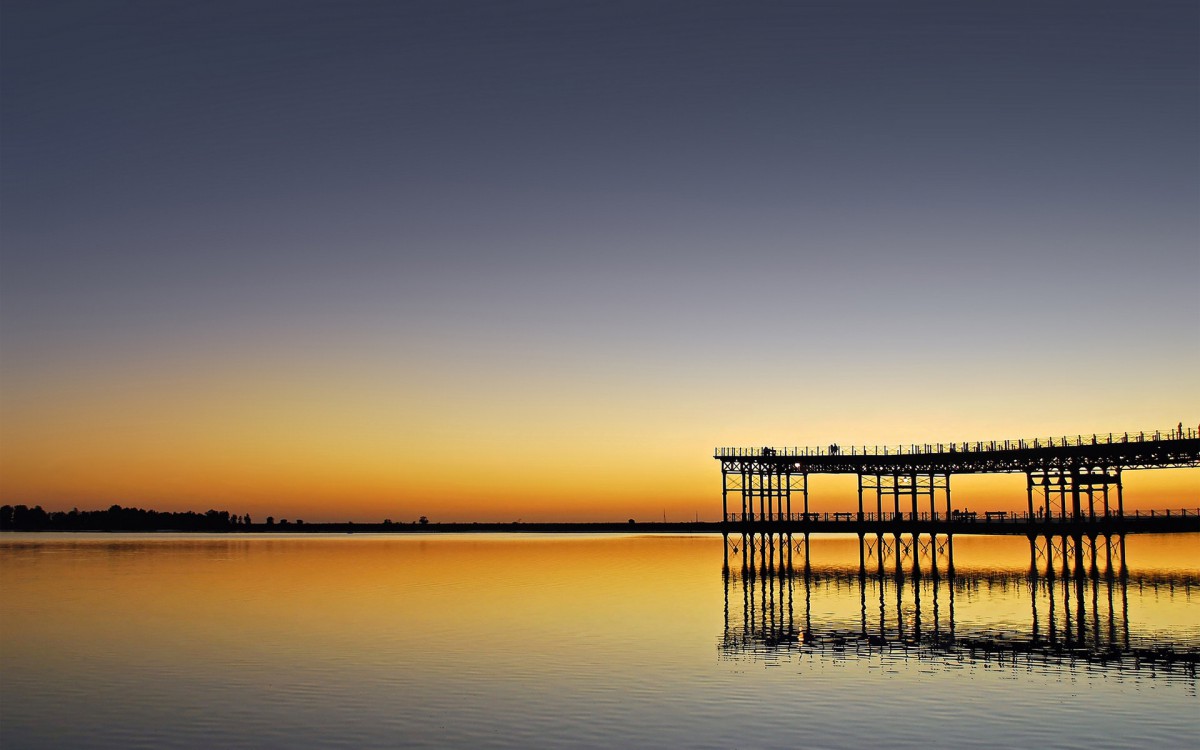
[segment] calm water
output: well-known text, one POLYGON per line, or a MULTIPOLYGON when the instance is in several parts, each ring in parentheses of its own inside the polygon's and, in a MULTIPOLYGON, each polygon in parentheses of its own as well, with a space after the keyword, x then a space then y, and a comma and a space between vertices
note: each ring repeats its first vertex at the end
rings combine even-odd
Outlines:
POLYGON ((0 743, 4 748, 249 747, 1080 747, 1196 747, 1200 715, 1195 657, 1200 645, 1200 540, 1194 536, 1128 538, 1128 576, 1106 575, 1107 555, 1086 550, 1085 575, 1060 575, 1061 549, 1033 551, 1023 538, 957 538, 951 577, 947 550, 888 545, 864 550, 862 579, 857 539, 814 540, 808 552, 796 540, 754 550, 754 563, 716 537, 348 536, 5 535, 0 538, 0 743))

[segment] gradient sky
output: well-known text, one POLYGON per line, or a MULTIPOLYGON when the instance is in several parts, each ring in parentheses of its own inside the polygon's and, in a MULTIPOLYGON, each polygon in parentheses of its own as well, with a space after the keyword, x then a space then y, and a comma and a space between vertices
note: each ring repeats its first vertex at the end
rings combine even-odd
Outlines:
MULTIPOLYGON (((422 2, 6 0, 1 11, 0 500, 65 508, 130 504, 162 509, 209 508, 315 520, 507 520, 717 517, 721 502, 713 446, 945 441, 1137 430, 1200 423, 1200 8, 1183 2, 422 2)), ((1198 495, 1193 471, 1150 482, 1144 502, 1198 495)))

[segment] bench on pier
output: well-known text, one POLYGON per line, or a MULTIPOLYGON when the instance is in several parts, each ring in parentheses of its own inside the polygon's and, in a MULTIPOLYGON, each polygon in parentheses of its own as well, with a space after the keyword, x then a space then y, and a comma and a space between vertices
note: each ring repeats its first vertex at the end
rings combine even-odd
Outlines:
POLYGON ((854 520, 857 514, 850 512, 836 512, 832 514, 835 521, 849 521, 854 520))
POLYGON ((959 521, 968 521, 972 522, 976 520, 976 511, 963 511, 955 510, 952 514, 952 520, 959 521))
POLYGON ((986 521, 1001 520, 1006 520, 1008 516, 1008 511, 985 511, 985 517, 986 521))

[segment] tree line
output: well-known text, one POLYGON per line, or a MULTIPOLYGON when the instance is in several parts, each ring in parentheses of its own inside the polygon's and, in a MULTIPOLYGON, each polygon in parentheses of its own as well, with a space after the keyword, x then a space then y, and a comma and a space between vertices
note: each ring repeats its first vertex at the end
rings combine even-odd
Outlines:
POLYGON ((233 515, 228 511, 209 510, 203 513, 193 511, 165 512, 113 505, 106 510, 86 511, 79 510, 47 512, 41 506, 7 505, 0 506, 0 530, 27 531, 160 531, 232 531, 249 528, 252 522, 249 515, 233 515))

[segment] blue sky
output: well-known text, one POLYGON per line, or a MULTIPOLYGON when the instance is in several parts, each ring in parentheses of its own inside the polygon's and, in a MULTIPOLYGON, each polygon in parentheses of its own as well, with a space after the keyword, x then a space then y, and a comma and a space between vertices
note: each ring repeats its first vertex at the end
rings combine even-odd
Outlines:
POLYGON ((629 433, 679 450, 636 448, 654 487, 701 487, 713 467, 684 457, 715 445, 979 438, 1153 427, 1200 419, 1194 376, 1200 361, 1197 7, 1191 2, 833 2, 356 2, 13 2, 3 6, 0 272, 0 400, 4 496, 100 502, 118 495, 161 506, 203 498, 285 505, 305 484, 271 494, 290 464, 260 477, 255 456, 292 452, 270 420, 312 436, 294 473, 325 464, 330 485, 347 473, 376 479, 336 501, 353 510, 450 494, 483 513, 523 501, 518 477, 503 475, 498 499, 482 485, 442 486, 428 458, 384 464, 413 444, 514 446, 524 439, 588 446, 563 457, 570 471, 535 492, 542 504, 593 478, 624 509, 644 500, 646 477, 623 484, 602 472, 629 433), (94 441, 125 441, 130 450, 95 460, 94 441), (237 425, 250 437, 232 452, 218 424, 237 425), (132 458, 177 443, 149 468, 132 458), (215 468, 246 479, 205 486, 215 468), (376 459, 348 463, 332 445, 376 459), (194 477, 189 495, 166 476, 194 477))

